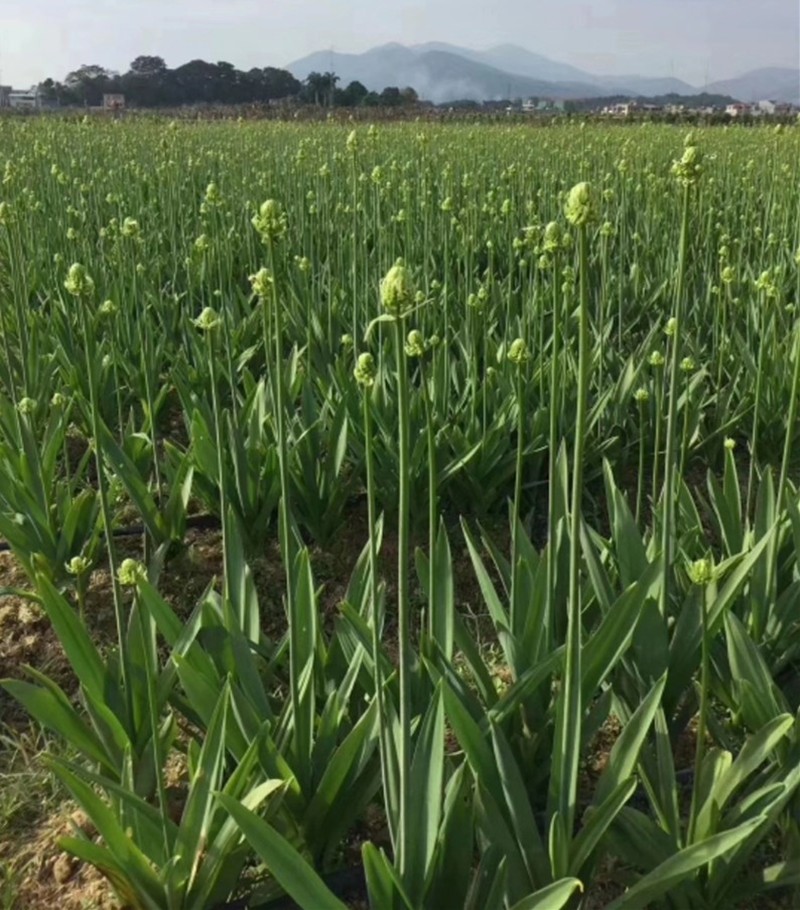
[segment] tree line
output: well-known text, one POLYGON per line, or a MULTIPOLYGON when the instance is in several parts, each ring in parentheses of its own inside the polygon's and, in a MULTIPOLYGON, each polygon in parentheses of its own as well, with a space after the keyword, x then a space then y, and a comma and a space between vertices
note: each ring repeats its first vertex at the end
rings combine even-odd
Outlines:
POLYGON ((284 100, 330 107, 380 106, 391 107, 416 103, 419 99, 413 88, 386 87, 381 93, 370 91, 360 82, 354 81, 342 88, 337 74, 312 72, 303 82, 286 70, 270 67, 241 70, 226 62, 211 63, 198 59, 170 69, 162 57, 142 55, 135 59, 127 72, 121 74, 97 65, 85 65, 68 74, 62 82, 49 78, 39 85, 43 100, 65 106, 101 106, 104 94, 123 94, 128 105, 136 107, 170 107, 195 104, 258 104, 284 100))

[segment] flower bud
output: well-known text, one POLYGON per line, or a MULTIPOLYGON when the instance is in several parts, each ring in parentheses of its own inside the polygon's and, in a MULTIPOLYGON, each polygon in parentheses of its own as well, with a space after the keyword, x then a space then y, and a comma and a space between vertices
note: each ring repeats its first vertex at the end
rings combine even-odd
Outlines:
POLYGON ((65 564, 66 571, 71 575, 76 576, 80 576, 86 573, 91 566, 90 560, 85 557, 79 555, 71 558, 69 562, 65 564))
POLYGON ((377 372, 376 365, 372 354, 368 352, 364 352, 359 355, 354 370, 354 377, 359 384, 365 387, 371 387, 374 383, 377 372))
POLYGON ((711 583, 713 579, 714 571, 713 562, 709 559, 704 559, 694 560, 687 568, 687 571, 690 579, 693 584, 704 587, 711 583))
POLYGON ((267 299, 271 291, 273 280, 271 273, 268 269, 262 267, 258 272, 248 277, 250 282, 253 293, 261 300, 267 299))
POLYGON ((588 182, 580 182, 571 189, 568 195, 565 207, 566 218, 570 224, 578 226, 587 224, 595 218, 595 203, 591 187, 588 182))
POLYGON ((266 201, 261 205, 258 213, 250 220, 260 235, 264 244, 278 241, 285 235, 287 228, 287 219, 276 200, 271 199, 266 201))
POLYGON ((673 175, 679 182, 685 186, 690 186, 696 183, 702 171, 701 160, 701 154, 697 146, 693 145, 687 145, 680 160, 674 160, 671 170, 673 175))
POLYGON ((519 367, 531 357, 524 339, 516 338, 510 345, 507 356, 509 361, 519 367))
POLYGON ((136 586, 139 582, 147 579, 147 574, 144 566, 136 560, 129 558, 125 558, 122 562, 118 570, 118 579, 121 585, 128 587, 136 586))
POLYGON ((424 356, 425 350, 425 344, 423 334, 418 330, 413 330, 408 334, 405 346, 405 351, 408 357, 417 358, 424 356))
POLYGON ((390 269, 380 283, 380 294, 382 305, 387 312, 396 318, 400 318, 412 308, 414 301, 414 292, 408 271, 402 259, 398 259, 394 266, 390 269))
POLYGON ((89 297, 93 294, 95 285, 84 266, 79 263, 74 263, 70 268, 66 279, 64 283, 65 289, 72 295, 76 297, 89 297))
POLYGON ((546 226, 544 230, 543 243, 543 248, 546 252, 551 253, 555 252, 560 248, 562 239, 562 230, 559 223, 555 221, 551 221, 546 226))
POLYGON ((645 404, 649 401, 650 395, 648 390, 643 387, 639 387, 635 392, 633 397, 636 402, 640 404, 645 404))
POLYGON ((211 331, 217 328, 220 324, 220 320, 215 310, 210 307, 204 308, 199 317, 194 320, 194 325, 202 331, 211 331))

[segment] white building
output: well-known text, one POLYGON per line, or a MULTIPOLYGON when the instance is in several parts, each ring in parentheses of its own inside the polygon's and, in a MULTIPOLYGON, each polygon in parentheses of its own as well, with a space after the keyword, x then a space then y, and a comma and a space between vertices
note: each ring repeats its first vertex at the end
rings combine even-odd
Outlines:
POLYGON ((27 90, 12 90, 7 93, 7 106, 17 109, 38 109, 41 105, 41 97, 38 87, 33 87, 27 90))
POLYGON ((750 105, 737 102, 726 106, 726 114, 732 117, 738 117, 751 113, 750 105))

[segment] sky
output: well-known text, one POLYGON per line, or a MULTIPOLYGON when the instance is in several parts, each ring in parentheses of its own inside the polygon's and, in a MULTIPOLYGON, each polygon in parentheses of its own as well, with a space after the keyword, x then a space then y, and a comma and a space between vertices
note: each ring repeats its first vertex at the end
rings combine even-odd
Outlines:
POLYGON ((0 0, 0 83, 23 88, 50 76, 59 79, 82 64, 97 64, 123 72, 138 54, 159 54, 172 68, 197 57, 215 62, 225 60, 244 70, 256 66, 283 66, 314 51, 360 52, 391 41, 409 44, 438 40, 478 49, 509 42, 597 74, 675 76, 696 85, 728 78, 762 66, 800 66, 800 0, 490 0, 353 0, 334 2, 327 0, 0 0))

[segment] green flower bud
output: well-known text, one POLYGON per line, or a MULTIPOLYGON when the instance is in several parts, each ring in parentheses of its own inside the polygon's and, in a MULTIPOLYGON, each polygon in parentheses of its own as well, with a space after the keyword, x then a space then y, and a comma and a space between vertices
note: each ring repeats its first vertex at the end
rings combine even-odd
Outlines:
POLYGON ((566 218, 570 224, 577 226, 585 225, 594 220, 596 207, 592 189, 588 182, 580 182, 571 189, 568 195, 565 207, 566 218))
POLYGON ((736 441, 730 437, 726 437, 724 441, 724 448, 729 451, 733 451, 736 446, 736 441))
POLYGON ((562 230, 559 222, 551 221, 546 226, 544 230, 543 243, 543 248, 546 252, 551 253, 555 252, 561 247, 562 239, 562 230))
POLYGON ((266 268, 262 267, 258 272, 249 277, 250 282, 253 293, 260 299, 267 299, 270 295, 273 282, 273 278, 271 272, 266 268))
POLYGON ((103 316, 110 317, 116 314, 119 308, 115 302, 109 299, 107 299, 102 303, 98 309, 99 314, 103 316))
POLYGON ((653 351, 649 358, 649 364, 653 367, 659 368, 664 366, 665 360, 664 356, 661 352, 657 351, 653 351))
POLYGON ((140 227, 138 221, 130 217, 126 217, 123 222, 120 232, 122 236, 129 238, 135 238, 139 236, 140 232, 140 227))
POLYGON ((119 567, 118 572, 118 579, 121 585, 128 587, 133 587, 147 579, 147 574, 144 566, 136 560, 129 558, 125 558, 119 567))
POLYGON ((418 330, 413 330, 408 334, 405 346, 405 351, 408 357, 417 358, 424 356, 425 350, 425 344, 423 334, 418 330))
POLYGON ((733 268, 727 265, 721 272, 721 279, 724 284, 730 284, 734 281, 735 275, 733 268))
POLYGON ((510 345, 507 356, 509 361, 515 365, 520 366, 525 362, 530 359, 530 354, 524 340, 520 338, 516 338, 510 345))
POLYGON ((693 584, 704 587, 710 584, 713 579, 714 573, 713 561, 704 558, 694 561, 688 565, 687 570, 690 579, 693 584))
POLYGON ((194 325, 202 331, 211 331, 217 328, 220 324, 220 320, 215 310, 210 307, 204 308, 199 317, 194 320, 194 325))
POLYGON ((90 569, 91 565, 90 560, 83 556, 74 556, 65 565, 66 571, 71 575, 76 576, 80 576, 84 574, 90 569))
POLYGON ((17 409, 20 414, 27 416, 31 416, 35 412, 37 404, 36 401, 29 397, 24 397, 17 403, 17 409))
POLYGON ((354 377, 359 384, 365 387, 371 387, 374 383, 377 372, 376 365, 372 354, 368 352, 364 352, 359 355, 354 370, 354 377))
POLYGON ((687 145, 680 160, 674 160, 671 170, 673 175, 680 183, 686 186, 694 185, 697 181, 702 171, 701 160, 702 156, 696 145, 687 145))
POLYGON ((639 387, 635 392, 633 397, 636 402, 640 404, 646 404, 650 398, 650 394, 648 390, 643 387, 639 387))
POLYGON ((343 334, 340 340, 341 346, 346 349, 353 348, 354 342, 352 335, 348 334, 343 334))
POLYGON ((347 151, 351 154, 355 154, 358 149, 358 140, 356 131, 352 130, 349 134, 347 138, 346 143, 347 151))
POLYGON ((691 357, 687 356, 682 359, 680 365, 680 370, 687 373, 695 371, 695 362, 691 357))
POLYGON ((285 235, 287 228, 287 218, 277 201, 271 199, 264 202, 260 207, 259 211, 251 220, 254 226, 265 244, 279 241, 285 235))
POLYGON ((677 321, 676 317, 670 317, 664 329, 665 333, 668 337, 672 337, 676 334, 677 328, 677 321))
POLYGON ((390 269, 380 283, 380 296, 383 307, 388 313, 396 318, 402 318, 412 307, 414 303, 414 291, 409 273, 402 259, 398 259, 394 266, 390 269))
POLYGON ((91 296, 94 292, 95 285, 84 266, 79 263, 74 263, 70 268, 66 279, 64 283, 65 288, 72 296, 87 298, 91 296))

